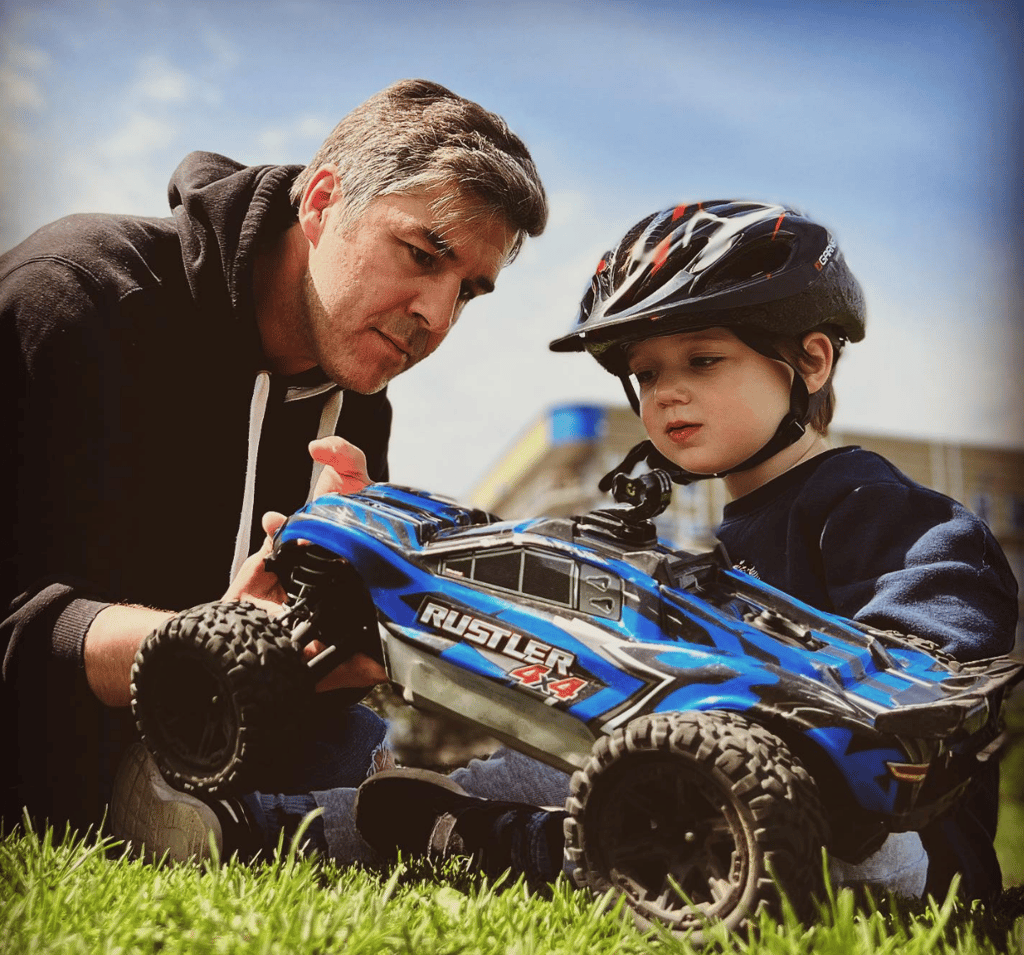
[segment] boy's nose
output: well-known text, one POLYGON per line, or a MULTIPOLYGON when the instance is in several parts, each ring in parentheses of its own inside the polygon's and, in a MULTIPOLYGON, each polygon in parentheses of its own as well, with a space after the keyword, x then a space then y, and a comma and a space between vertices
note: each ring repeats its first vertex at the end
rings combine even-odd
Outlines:
POLYGON ((658 382, 656 391, 657 400, 664 405, 668 405, 680 403, 685 404, 689 403, 692 397, 690 392, 678 378, 664 378, 658 382))

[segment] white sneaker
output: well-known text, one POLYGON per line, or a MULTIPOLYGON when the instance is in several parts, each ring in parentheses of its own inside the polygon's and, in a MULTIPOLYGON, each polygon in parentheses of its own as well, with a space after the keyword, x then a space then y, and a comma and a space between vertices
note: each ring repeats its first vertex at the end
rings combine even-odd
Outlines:
POLYGON ((162 777, 154 760, 140 742, 131 745, 122 758, 114 784, 110 810, 111 831, 115 837, 129 842, 151 862, 165 856, 175 863, 210 858, 210 839, 211 833, 220 853, 224 848, 223 830, 217 814, 212 807, 198 798, 171 788, 162 777))

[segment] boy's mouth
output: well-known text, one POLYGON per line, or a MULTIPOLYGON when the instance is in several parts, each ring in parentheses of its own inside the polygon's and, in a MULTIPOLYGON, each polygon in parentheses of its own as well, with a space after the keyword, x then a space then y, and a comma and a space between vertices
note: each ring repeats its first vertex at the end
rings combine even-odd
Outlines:
POLYGON ((666 435, 675 443, 684 443, 696 435, 701 427, 699 423, 685 422, 676 422, 669 424, 666 428, 666 435))

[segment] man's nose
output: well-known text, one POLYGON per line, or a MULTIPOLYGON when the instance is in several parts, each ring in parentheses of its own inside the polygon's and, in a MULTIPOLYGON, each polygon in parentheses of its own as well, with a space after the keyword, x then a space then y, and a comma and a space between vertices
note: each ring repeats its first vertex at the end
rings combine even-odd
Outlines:
POLYGON ((455 319, 461 286, 459 278, 453 275, 432 276, 425 280, 418 290, 411 306, 412 311, 426 326, 428 330, 436 334, 444 334, 449 330, 455 319))

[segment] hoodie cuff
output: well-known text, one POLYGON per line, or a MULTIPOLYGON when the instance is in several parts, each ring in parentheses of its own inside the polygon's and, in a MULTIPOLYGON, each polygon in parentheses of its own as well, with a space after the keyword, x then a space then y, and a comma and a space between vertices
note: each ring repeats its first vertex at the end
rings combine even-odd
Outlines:
POLYGON ((84 667, 83 655, 85 635, 97 614, 111 604, 84 598, 78 598, 71 601, 59 615, 52 631, 52 651, 56 658, 79 667, 84 667))

